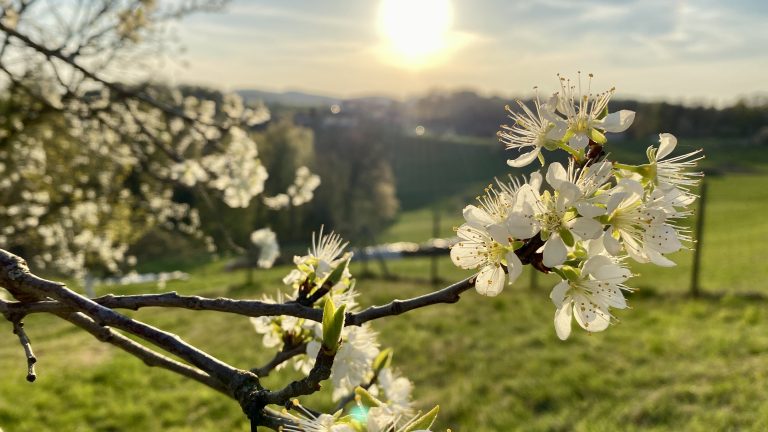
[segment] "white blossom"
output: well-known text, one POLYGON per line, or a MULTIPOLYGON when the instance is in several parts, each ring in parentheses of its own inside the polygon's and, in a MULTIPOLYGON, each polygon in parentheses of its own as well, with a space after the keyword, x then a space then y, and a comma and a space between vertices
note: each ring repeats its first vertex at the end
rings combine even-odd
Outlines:
POLYGON ((270 228, 262 228, 251 233, 250 238, 251 242, 259 249, 259 256, 256 264, 261 268, 271 268, 275 261, 280 256, 280 251, 276 235, 270 228))
POLYGON ((522 101, 516 100, 517 104, 522 112, 513 111, 509 106, 505 107, 509 116, 514 122, 513 126, 503 125, 498 134, 500 141, 506 145, 507 149, 517 149, 521 151, 532 148, 516 158, 507 161, 508 165, 514 167, 522 167, 528 165, 539 156, 542 148, 556 149, 566 130, 566 123, 554 113, 557 103, 557 97, 553 96, 548 102, 542 104, 537 93, 534 103, 535 112, 530 110, 522 101))
POLYGON ((592 74, 589 74, 587 89, 583 92, 581 86, 581 75, 579 74, 578 85, 573 85, 569 79, 558 76, 560 80, 561 91, 558 95, 557 110, 566 117, 567 131, 565 135, 576 148, 582 148, 586 147, 590 139, 600 144, 606 143, 604 132, 612 132, 616 133, 625 131, 632 124, 635 115, 634 111, 623 110, 605 115, 609 101, 615 92, 614 88, 594 96, 591 92, 591 84, 592 74))
POLYGON ((573 316, 581 327, 590 332, 600 332, 607 328, 611 320, 610 308, 625 309, 627 305, 622 292, 631 290, 623 284, 631 276, 631 272, 608 257, 603 255, 597 255, 589 258, 580 270, 578 276, 571 280, 563 280, 554 287, 550 295, 551 299, 557 308, 554 320, 556 332, 559 338, 564 340, 569 337, 571 330, 571 322, 573 316))

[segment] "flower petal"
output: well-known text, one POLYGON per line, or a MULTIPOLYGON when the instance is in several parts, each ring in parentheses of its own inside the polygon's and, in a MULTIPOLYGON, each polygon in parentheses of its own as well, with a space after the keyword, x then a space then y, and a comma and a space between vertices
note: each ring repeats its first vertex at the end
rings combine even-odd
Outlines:
POLYGON ((574 301, 575 319, 581 327, 590 332, 597 332, 605 330, 610 325, 610 315, 599 306, 583 295, 574 295, 574 301))
POLYGON ((619 265, 609 261, 609 263, 598 266, 597 265, 591 273, 596 279, 614 284, 622 283, 631 277, 632 275, 631 271, 619 265))
POLYGON ((598 126, 607 132, 617 133, 622 132, 629 128, 633 122, 635 117, 635 112, 628 110, 620 110, 620 111, 608 114, 599 124, 598 126))
POLYGON ((559 308, 562 305, 566 298, 566 294, 570 286, 567 280, 561 280, 552 290, 550 294, 550 298, 555 306, 559 308))
POLYGON ((570 144, 577 149, 581 149, 586 147, 587 146, 589 142, 589 138, 585 135, 581 133, 577 134, 576 134, 569 140, 569 144, 570 144))
POLYGON ((476 268, 485 262, 486 258, 482 255, 485 250, 482 244, 469 241, 460 241, 451 247, 450 255, 452 260, 455 265, 461 268, 468 269, 476 268))
POLYGON ((604 255, 595 255, 586 260, 582 268, 582 277, 587 275, 591 275, 597 278, 597 276, 595 276, 595 272, 601 267, 614 264, 613 260, 609 257, 604 255))
POLYGON ((536 146, 531 151, 522 154, 515 159, 508 159, 507 163, 510 167, 514 167, 518 168, 523 167, 528 165, 536 159, 541 151, 541 147, 536 146))
POLYGON ((472 205, 467 205, 463 211, 463 217, 465 218, 466 222, 480 228, 486 227, 486 226, 495 223, 494 219, 484 210, 476 206, 472 205))
POLYGON ((549 268, 562 264, 567 257, 567 249, 565 244, 558 234, 552 234, 543 247, 543 264, 549 268))
POLYGON ((507 267, 509 284, 513 284, 520 275, 523 269, 523 265, 518 256, 512 251, 506 255, 507 263, 507 267))
POLYGON ((611 233, 614 229, 610 229, 604 233, 603 238, 603 245, 608 253, 616 257, 621 251, 621 246, 618 240, 614 238, 611 233))
POLYGON ((570 301, 570 300, 561 304, 555 312, 554 322, 556 333, 559 339, 564 340, 568 339, 571 332, 571 325, 573 308, 570 301))
POLYGON ((663 133, 659 135, 659 147, 658 151, 656 155, 656 160, 660 160, 663 159, 671 153, 675 148, 677 144, 677 140, 675 136, 669 133, 663 133))
POLYGON ((580 217, 571 221, 570 230, 583 239, 587 240, 599 237, 602 231, 603 225, 592 218, 584 217, 580 217))
POLYGON ((568 179, 567 173, 563 166, 558 162, 554 162, 549 165, 546 175, 546 179, 549 184, 555 189, 559 189, 560 184, 568 179))
POLYGON ((501 266, 487 265, 481 269, 476 278, 475 288, 480 295, 491 296, 497 296, 503 289, 506 276, 501 266))

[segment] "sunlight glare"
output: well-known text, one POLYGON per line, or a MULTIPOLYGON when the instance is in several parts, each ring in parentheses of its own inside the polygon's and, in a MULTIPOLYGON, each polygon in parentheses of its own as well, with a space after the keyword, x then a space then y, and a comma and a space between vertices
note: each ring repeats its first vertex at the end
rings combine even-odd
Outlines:
POLYGON ((398 62, 408 66, 422 66, 434 61, 447 48, 447 35, 453 22, 453 10, 449 0, 383 0, 380 5, 379 12, 379 30, 388 43, 388 49, 398 62))

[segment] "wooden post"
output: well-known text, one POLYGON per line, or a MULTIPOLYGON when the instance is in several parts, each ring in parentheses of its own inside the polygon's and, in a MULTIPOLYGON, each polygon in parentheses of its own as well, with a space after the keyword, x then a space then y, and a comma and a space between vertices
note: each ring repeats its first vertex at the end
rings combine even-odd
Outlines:
MULTIPOLYGON (((430 277, 432 285, 437 285, 440 281, 439 277, 438 268, 439 258, 437 254, 432 254, 431 259, 430 277)), ((433 223, 432 238, 436 239, 440 238, 440 213, 439 206, 435 205, 433 208, 433 223)))
POLYGON ((697 218, 696 217, 695 236, 696 244, 694 248, 692 271, 690 289, 690 294, 694 297, 698 297, 701 295, 701 291, 699 283, 699 279, 701 267, 701 252, 703 244, 704 232, 705 212, 707 196, 707 186, 706 179, 702 179, 699 194, 700 194, 697 218))

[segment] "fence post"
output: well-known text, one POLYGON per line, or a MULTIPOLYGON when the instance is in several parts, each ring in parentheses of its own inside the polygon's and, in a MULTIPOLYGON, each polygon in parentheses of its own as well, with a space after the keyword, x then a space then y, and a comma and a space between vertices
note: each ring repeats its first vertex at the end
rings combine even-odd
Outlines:
POLYGON ((699 279, 701 267, 701 253, 704 235, 703 236, 704 230, 705 212, 707 196, 707 185, 706 178, 703 178, 701 184, 699 192, 700 195, 699 200, 698 212, 696 220, 695 233, 695 237, 696 243, 694 249, 692 271, 690 289, 690 294, 694 297, 698 297, 702 294, 699 284, 699 279))
MULTIPOLYGON (((438 270, 438 262, 439 256, 434 252, 431 257, 431 266, 430 270, 431 278, 431 283, 436 286, 440 282, 438 270)), ((440 213, 439 206, 435 205, 433 208, 433 223, 432 238, 436 239, 440 238, 440 213)))

